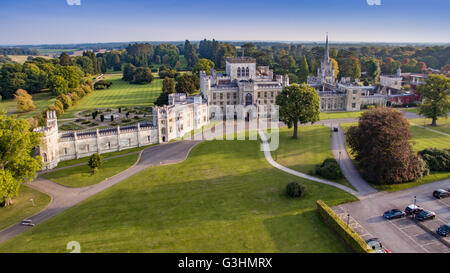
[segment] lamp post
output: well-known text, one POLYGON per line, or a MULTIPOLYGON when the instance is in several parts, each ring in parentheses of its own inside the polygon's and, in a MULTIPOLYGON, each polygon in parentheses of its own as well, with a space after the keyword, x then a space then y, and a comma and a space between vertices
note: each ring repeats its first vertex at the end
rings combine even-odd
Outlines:
POLYGON ((341 151, 339 151, 339 160, 340 162, 341 155, 341 151))
POLYGON ((347 227, 349 227, 350 214, 348 212, 347 217, 347 227))
MULTIPOLYGON (((416 196, 414 196, 414 211, 416 208, 416 196)), ((416 216, 416 213, 413 213, 413 217, 415 220, 416 216)))
POLYGON ((35 206, 34 199, 30 199, 31 202, 33 207, 35 206))

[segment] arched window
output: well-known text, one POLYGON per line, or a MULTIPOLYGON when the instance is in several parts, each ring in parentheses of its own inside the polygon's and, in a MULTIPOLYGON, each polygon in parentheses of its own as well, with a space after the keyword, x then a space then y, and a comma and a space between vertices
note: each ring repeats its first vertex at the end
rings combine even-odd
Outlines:
POLYGON ((248 78, 249 74, 249 67, 247 67, 246 70, 246 75, 248 78))
POLYGON ((241 71, 240 67, 238 67, 237 72, 237 76, 240 77, 241 75, 241 71))
POLYGON ((47 162, 48 158, 47 160, 47 154, 45 153, 43 153, 43 161, 46 162, 47 162))

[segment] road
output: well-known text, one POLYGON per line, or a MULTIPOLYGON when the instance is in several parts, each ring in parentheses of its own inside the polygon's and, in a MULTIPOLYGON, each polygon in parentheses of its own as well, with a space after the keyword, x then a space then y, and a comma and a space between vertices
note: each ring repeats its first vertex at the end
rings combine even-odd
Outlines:
POLYGON ((437 227, 445 223, 450 223, 450 198, 440 200, 433 197, 432 192, 436 189, 450 187, 450 179, 439 181, 392 193, 380 192, 364 197, 359 201, 340 205, 333 208, 341 217, 346 222, 348 218, 347 214, 350 214, 350 226, 365 240, 376 237, 380 239, 385 247, 393 252, 402 253, 435 253, 450 252, 450 237, 443 238, 434 233, 437 227), (409 204, 413 204, 415 195, 417 204, 436 213, 436 218, 417 224, 414 220, 407 218, 393 220, 389 221, 381 217, 385 211, 396 208, 403 211, 409 204))
MULTIPOLYGON (((172 164, 184 161, 193 147, 201 141, 181 141, 153 146, 143 149, 138 160, 135 164, 126 170, 99 183, 94 185, 78 188, 71 188, 60 185, 44 178, 40 177, 28 185, 33 188, 49 195, 52 199, 49 205, 42 211, 28 218, 31 219, 34 224, 38 224, 75 205, 84 200, 140 172, 149 167, 159 165, 172 164)), ((0 231, 0 243, 11 238, 16 235, 30 228, 19 223, 0 231)))

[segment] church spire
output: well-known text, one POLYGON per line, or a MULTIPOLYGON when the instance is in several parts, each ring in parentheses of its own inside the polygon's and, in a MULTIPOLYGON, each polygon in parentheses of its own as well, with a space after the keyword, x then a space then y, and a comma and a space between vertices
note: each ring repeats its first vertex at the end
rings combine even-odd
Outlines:
POLYGON ((324 60, 327 64, 329 61, 329 53, 328 38, 328 32, 326 35, 326 36, 325 52, 324 53, 324 60))

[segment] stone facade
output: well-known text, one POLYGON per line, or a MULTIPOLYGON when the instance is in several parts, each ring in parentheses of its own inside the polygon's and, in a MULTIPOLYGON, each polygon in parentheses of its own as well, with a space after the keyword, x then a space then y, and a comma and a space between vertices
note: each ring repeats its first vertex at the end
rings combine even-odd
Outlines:
POLYGON ((127 126, 119 126, 110 128, 85 131, 59 132, 58 129, 56 113, 53 111, 47 113, 47 123, 45 127, 39 127, 34 130, 43 134, 42 144, 38 148, 39 153, 43 159, 44 163, 44 169, 51 169, 57 166, 60 161, 90 156, 95 153, 106 153, 153 144, 170 141, 172 139, 179 137, 192 130, 200 128, 209 122, 207 114, 207 105, 200 96, 188 97, 183 94, 171 94, 169 97, 169 105, 161 107, 153 107, 153 123, 149 122, 145 122, 127 126))
POLYGON ((284 87, 289 85, 289 77, 286 75, 277 75, 274 79, 273 71, 267 66, 256 66, 256 59, 249 57, 234 57, 226 59, 226 73, 219 74, 212 68, 209 75, 204 71, 200 71, 200 88, 201 94, 210 106, 220 107, 224 113, 227 105, 232 105, 255 106, 274 105, 276 96, 281 92, 284 87))

